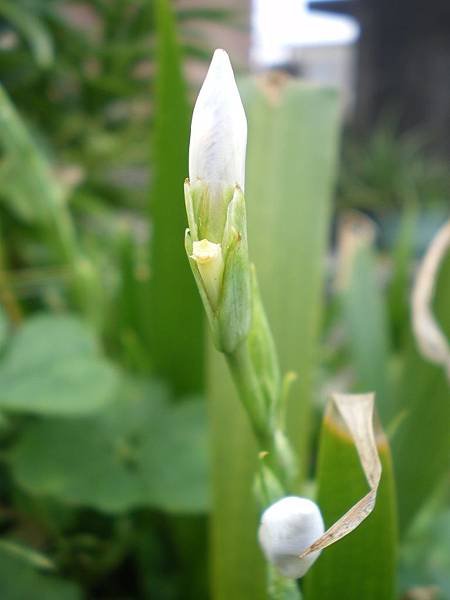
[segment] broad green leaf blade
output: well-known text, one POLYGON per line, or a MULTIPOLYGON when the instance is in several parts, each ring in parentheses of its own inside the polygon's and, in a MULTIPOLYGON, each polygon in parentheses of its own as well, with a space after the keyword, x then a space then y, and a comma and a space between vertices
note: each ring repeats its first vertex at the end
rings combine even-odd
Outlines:
MULTIPOLYGON (((450 387, 443 368, 429 362, 419 354, 411 333, 407 342, 404 360, 396 391, 393 412, 404 417, 393 435, 392 447, 398 495, 400 533, 404 534, 418 512, 448 472, 448 458, 450 454, 450 438, 449 434, 450 412, 450 387)), ((450 257, 447 257, 439 272, 435 296, 434 311, 439 324, 450 340, 450 257)))
MULTIPOLYGON (((305 580, 305 600, 323 600, 343 598, 347 600, 394 600, 396 585, 395 578, 397 537, 396 532, 395 492, 390 452, 386 438, 380 433, 377 438, 377 445, 382 467, 382 475, 376 503, 373 513, 352 533, 332 546, 325 548, 305 580)), ((334 419, 327 415, 322 426, 318 464, 318 494, 317 501, 321 509, 327 527, 331 525, 368 491, 367 484, 354 446, 349 436, 334 419)))
POLYGON ((12 553, 8 549, 0 548, 0 586, 1 596, 3 600, 18 600, 33 599, 58 600, 81 600, 82 596, 80 591, 76 588, 75 584, 68 582, 56 577, 52 574, 38 572, 27 560, 12 553))
POLYGON ((172 512, 204 512, 208 505, 208 476, 206 442, 206 422, 203 405, 200 401, 192 399, 171 407, 165 388, 157 384, 130 384, 118 399, 93 417, 73 419, 48 419, 28 424, 10 455, 10 465, 19 485, 31 493, 55 498, 66 503, 90 507, 109 513, 117 513, 144 506, 160 508, 172 512))
POLYGON ((183 183, 188 174, 189 110, 186 86, 183 78, 181 56, 176 34, 173 12, 169 0, 158 0, 154 3, 157 41, 156 51, 155 106, 155 128, 153 136, 153 178, 150 213, 152 224, 151 263, 151 280, 148 313, 149 333, 156 373, 170 380, 175 389, 182 393, 198 390, 202 387, 203 367, 203 318, 202 309, 184 250, 184 233, 186 226, 183 183))
MULTIPOLYGON (((309 460, 307 456, 310 408, 316 357, 332 189, 335 168, 338 127, 338 104, 334 91, 310 87, 293 80, 273 84, 244 80, 240 86, 249 124, 246 185, 246 199, 248 212, 250 257, 255 263, 263 300, 279 353, 283 372, 293 370, 299 373, 298 385, 293 385, 288 417, 289 431, 300 462, 305 466, 309 460)), ((216 599, 258 599, 266 597, 262 555, 256 541, 257 515, 252 488, 256 463, 256 449, 244 414, 233 390, 221 356, 212 354, 209 378, 210 383, 214 490, 214 509, 212 522, 213 588, 216 599), (231 432, 238 443, 230 441, 231 432)))
POLYGON ((247 157, 246 196, 248 212, 250 257, 255 263, 261 294, 278 352, 282 374, 292 371, 298 374, 298 383, 293 385, 287 420, 289 435, 304 469, 309 460, 307 453, 312 390, 318 350, 318 337, 331 209, 331 198, 334 182, 339 125, 338 100, 335 90, 316 88, 291 79, 272 82, 269 77, 264 84, 247 81, 242 87, 243 98, 247 110, 249 125, 249 144, 247 157))
POLYGON ((0 410, 46 415, 80 415, 96 411, 112 400, 116 392, 118 380, 118 374, 109 362, 100 355, 95 338, 87 326, 74 318, 66 316, 53 316, 41 315, 28 320, 18 331, 12 339, 0 364, 0 410))

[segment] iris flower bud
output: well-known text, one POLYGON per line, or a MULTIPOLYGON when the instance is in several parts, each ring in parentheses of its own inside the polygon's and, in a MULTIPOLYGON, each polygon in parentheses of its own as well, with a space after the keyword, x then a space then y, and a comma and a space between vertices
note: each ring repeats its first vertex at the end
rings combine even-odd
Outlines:
POLYGON ((213 188, 216 196, 225 187, 238 185, 244 191, 246 142, 247 138, 247 121, 228 55, 224 50, 217 49, 214 54, 207 74, 195 105, 192 119, 189 152, 189 176, 191 184, 195 184, 198 179, 203 180, 213 188))
POLYGON ((268 561, 275 565, 282 575, 289 578, 302 578, 318 557, 321 551, 314 552, 303 558, 299 558, 302 552, 322 535, 324 531, 324 524, 321 513, 317 505, 309 499, 289 495, 274 503, 263 513, 259 530, 259 540, 264 553, 268 561))
POLYGON ((246 118, 227 53, 223 50, 216 50, 195 106, 192 120, 189 153, 189 179, 185 184, 185 199, 189 228, 186 233, 185 244, 191 267, 211 325, 214 340, 219 350, 231 353, 248 334, 251 318, 251 287, 247 243, 245 199, 243 195, 247 130, 246 118))

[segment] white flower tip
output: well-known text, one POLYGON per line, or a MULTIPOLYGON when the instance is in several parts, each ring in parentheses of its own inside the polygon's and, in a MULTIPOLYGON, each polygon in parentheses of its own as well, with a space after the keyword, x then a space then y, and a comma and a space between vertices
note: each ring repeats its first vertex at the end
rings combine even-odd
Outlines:
POLYGON ((221 49, 217 49, 214 53, 210 66, 195 105, 192 120, 189 153, 189 176, 192 183, 197 179, 202 179, 211 184, 238 185, 243 189, 245 176, 245 157, 247 133, 247 124, 245 114, 235 80, 232 67, 227 53, 221 49))
POLYGON ((213 57, 211 61, 209 70, 213 73, 218 74, 225 74, 234 78, 233 72, 231 64, 228 53, 223 49, 218 48, 214 52, 213 57))
POLYGON ((324 533, 324 525, 320 509, 313 501, 295 496, 288 496, 274 503, 263 513, 258 535, 260 543, 267 560, 276 566, 282 575, 291 578, 300 578, 306 573, 318 557, 320 552, 315 552, 301 559, 299 557, 303 551, 324 533))

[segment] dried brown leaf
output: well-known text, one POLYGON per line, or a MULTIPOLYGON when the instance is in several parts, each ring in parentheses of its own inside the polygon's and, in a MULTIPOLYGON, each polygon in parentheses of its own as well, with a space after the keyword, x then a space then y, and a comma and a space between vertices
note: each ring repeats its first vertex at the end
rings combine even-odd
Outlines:
POLYGON ((381 464, 377 449, 373 422, 374 402, 374 393, 368 394, 333 394, 329 409, 330 413, 337 413, 343 421, 355 444, 366 479, 370 488, 369 492, 354 505, 319 538, 308 547, 300 556, 301 559, 313 552, 324 549, 347 535, 361 524, 372 511, 375 505, 377 492, 381 476, 381 464))
POLYGON ((432 241, 419 267, 412 293, 412 309, 413 329, 418 347, 423 356, 429 360, 444 367, 450 380, 450 346, 444 334, 440 328, 432 312, 432 301, 439 268, 450 247, 450 221, 448 221, 438 232, 432 241))

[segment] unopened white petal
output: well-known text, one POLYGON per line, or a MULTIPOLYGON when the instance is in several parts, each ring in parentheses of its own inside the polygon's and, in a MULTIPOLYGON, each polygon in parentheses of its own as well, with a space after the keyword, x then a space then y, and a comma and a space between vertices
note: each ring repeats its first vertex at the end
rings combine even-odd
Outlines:
POLYGON ((220 244, 214 243, 206 239, 193 242, 193 248, 192 259, 196 262, 208 296, 213 307, 216 307, 219 299, 221 288, 223 271, 224 263, 223 265, 222 249, 220 244))
POLYGON ((320 510, 316 504, 309 499, 293 496, 288 496, 274 503, 263 513, 259 530, 259 540, 267 560, 276 566, 282 575, 291 578, 300 578, 305 574, 318 557, 321 552, 315 552, 302 559, 299 558, 300 554, 312 543, 318 539, 324 532, 324 524, 320 510))
POLYGON ((192 183, 197 179, 202 179, 214 186, 220 185, 239 185, 243 190, 245 181, 245 158, 247 134, 247 121, 228 55, 224 50, 219 49, 215 52, 205 79, 196 102, 192 118, 189 154, 189 176, 192 183))

